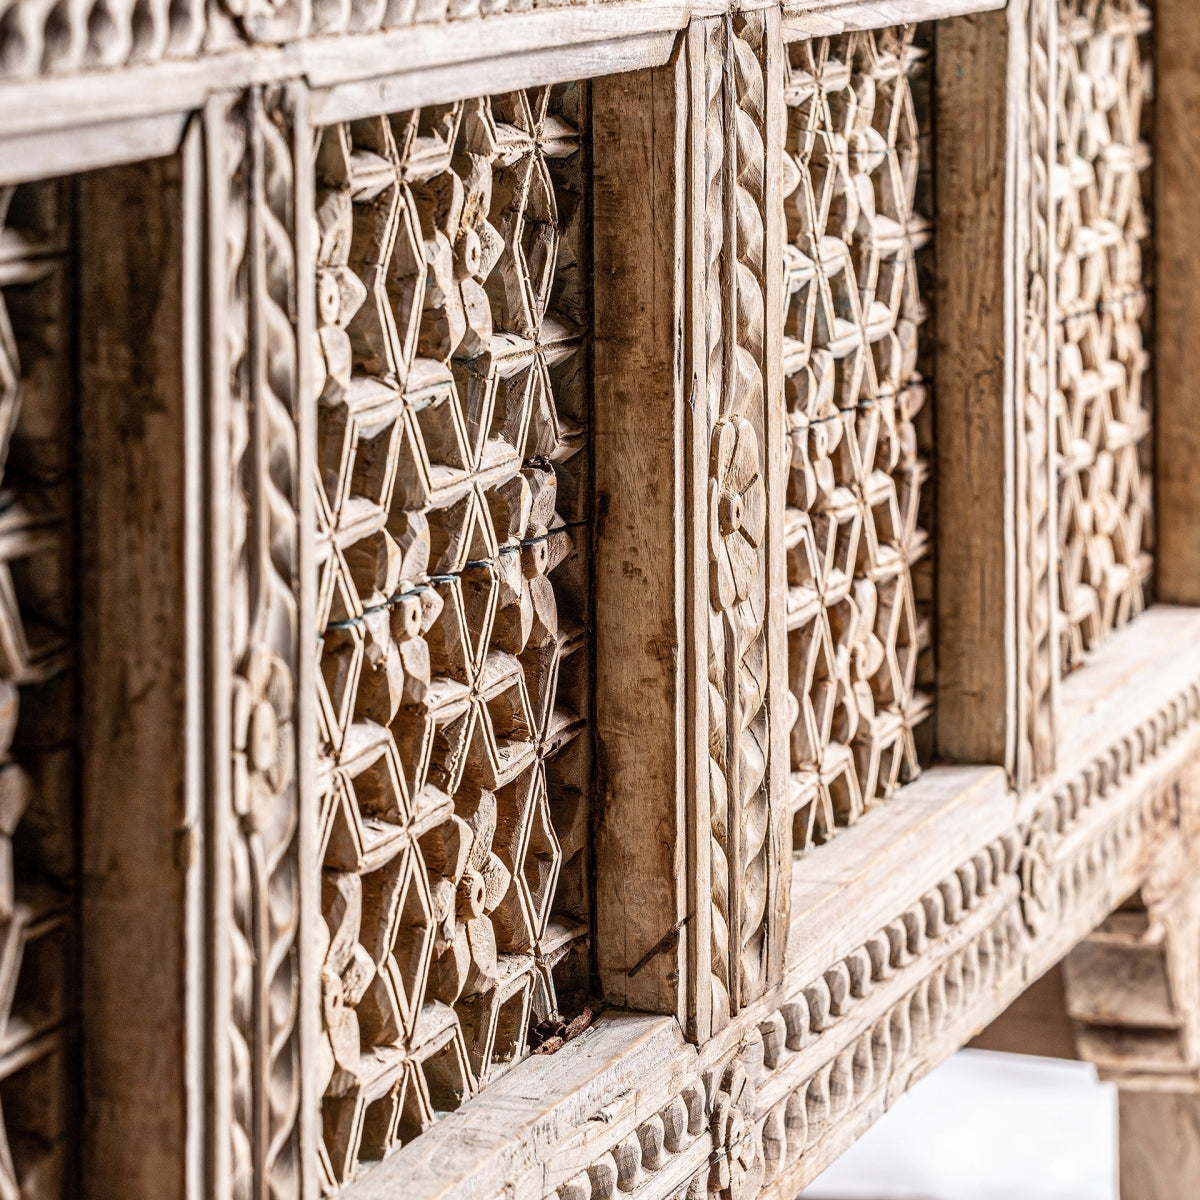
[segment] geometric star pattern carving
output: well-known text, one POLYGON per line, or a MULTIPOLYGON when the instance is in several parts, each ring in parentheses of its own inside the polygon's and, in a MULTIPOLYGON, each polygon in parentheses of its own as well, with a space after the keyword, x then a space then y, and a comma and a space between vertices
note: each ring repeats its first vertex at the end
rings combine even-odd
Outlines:
POLYGON ((794 845, 798 852, 824 840, 919 772, 915 729, 930 713, 930 695, 917 684, 930 674, 928 514, 921 509, 927 437, 926 382, 920 369, 925 310, 920 291, 918 252, 930 241, 930 223, 919 214, 925 52, 915 45, 913 25, 794 43, 789 48, 785 93, 788 121, 785 149, 785 387, 791 454, 786 516, 790 688, 794 715, 791 738, 794 845))
POLYGON ((72 946, 73 805, 69 745, 72 704, 67 635, 70 604, 67 573, 70 557, 66 503, 71 406, 66 376, 64 198, 58 182, 0 188, 0 1197, 57 1200, 64 1195, 68 1174, 70 1029, 75 1016, 69 983, 72 946))
POLYGON ((1141 250, 1150 233, 1144 199, 1152 157, 1145 132, 1152 89, 1151 69, 1142 52, 1152 33, 1151 11, 1132 0, 1064 0, 1060 7, 1056 212, 1058 245, 1058 389, 1055 402, 1059 559, 1059 635, 1064 671, 1080 667, 1087 651, 1143 610, 1153 567, 1151 421, 1146 330, 1150 315, 1141 250))
POLYGON ((583 145, 585 88, 563 84, 324 128, 317 147, 318 509, 323 908, 329 940, 321 971, 326 1055, 323 1172, 330 1191, 417 1134, 525 1054, 530 1024, 574 1006, 588 986, 588 613, 586 367, 582 350, 588 319, 583 145))

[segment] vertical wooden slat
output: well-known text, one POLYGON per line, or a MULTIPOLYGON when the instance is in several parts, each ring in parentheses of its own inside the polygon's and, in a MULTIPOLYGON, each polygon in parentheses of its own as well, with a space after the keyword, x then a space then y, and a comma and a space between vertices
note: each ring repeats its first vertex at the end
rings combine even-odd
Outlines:
POLYGON ((680 341, 684 318, 684 269, 678 217, 683 210, 686 75, 679 53, 665 67, 595 80, 593 87, 595 322, 594 430, 596 506, 595 596, 596 646, 596 732, 601 814, 596 839, 596 959, 606 998, 616 1004, 687 1017, 686 914, 688 895, 686 722, 690 711, 684 684, 687 661, 684 603, 686 504, 680 448, 687 391, 680 341))
POLYGON ((1200 293, 1195 247, 1200 239, 1200 208, 1195 197, 1200 158, 1200 9, 1191 0, 1159 0, 1155 6, 1155 129, 1154 134, 1155 338, 1156 522, 1157 526, 1156 597, 1165 603, 1200 605, 1200 518, 1200 403, 1196 402, 1200 373, 1200 345, 1193 320, 1200 293))
MULTIPOLYGON (((936 719, 938 753, 953 761, 1004 764, 1016 779, 1026 781, 1053 764, 1053 497, 1050 485, 1051 358, 1047 333, 1053 270, 1043 232, 1044 262, 1030 261, 1038 192, 1030 158, 1039 131, 1031 126, 1029 20, 1045 19, 1045 0, 1031 0, 1002 12, 973 15, 938 24, 935 98, 937 311, 936 428, 938 670, 936 719)), ((1048 204, 1042 173, 1042 204, 1048 204)))
POLYGON ((219 719, 231 690, 230 559, 227 544, 231 501, 229 455, 229 315, 228 250, 230 233, 244 227, 244 210, 234 191, 241 166, 244 133, 236 122, 236 97, 221 94, 210 99, 203 113, 206 165, 206 248, 205 335, 206 403, 204 417, 207 481, 206 495, 205 566, 208 585, 205 601, 206 642, 209 648, 205 669, 207 772, 206 817, 206 861, 209 877, 207 933, 208 975, 207 979, 209 1099, 206 1116, 206 1182, 209 1194, 217 1199, 229 1196, 232 1171, 231 1121, 232 1067, 227 1030, 230 1022, 231 966, 228 923, 230 884, 226 844, 229 833, 232 759, 228 724, 219 719))
POLYGON ((300 1112, 301 1196, 307 1200, 318 1195, 316 1163, 322 1132, 317 1063, 322 1032, 320 1016, 320 944, 324 930, 321 906, 317 824, 317 770, 316 657, 303 652, 303 647, 316 645, 315 487, 316 483, 316 390, 312 375, 316 352, 315 279, 315 221, 309 218, 315 210, 314 135, 310 119, 308 87, 298 82, 289 87, 290 137, 294 166, 296 283, 294 315, 297 345, 297 389, 295 407, 298 446, 297 509, 299 517, 297 594, 298 598, 296 728, 299 889, 300 1112))
POLYGON ((187 898, 195 893, 198 830, 191 822, 187 665, 187 490, 190 485, 185 399, 191 396, 183 351, 195 338, 183 328, 184 232, 192 225, 179 156, 88 175, 80 181, 79 278, 84 282, 80 302, 80 428, 82 769, 84 1086, 86 1097, 84 1195, 108 1195, 116 1179, 125 1196, 173 1199, 185 1196, 189 1104, 187 898))
POLYGON ((204 858, 206 752, 205 745, 207 638, 205 624, 206 557, 205 552, 204 304, 205 196, 204 144, 201 121, 192 119, 182 147, 183 203, 181 307, 182 395, 185 458, 183 464, 184 512, 183 546, 185 587, 184 597, 185 776, 184 793, 189 866, 185 890, 185 937, 186 941, 185 1056, 186 1117, 185 1194, 192 1200, 206 1196, 204 1135, 207 1094, 206 1011, 207 954, 206 877, 204 858))
POLYGON ((770 803, 768 846, 768 864, 766 986, 772 986, 783 978, 784 954, 790 920, 790 893, 793 844, 789 788, 790 770, 787 716, 788 702, 786 604, 787 587, 784 517, 790 448, 787 436, 783 381, 783 245, 785 241, 783 159, 787 119, 784 97, 784 49, 779 8, 766 10, 764 40, 766 182, 764 212, 765 233, 764 248, 766 320, 764 362, 765 471, 767 490, 767 546, 768 600, 767 627, 769 746, 768 776, 770 803))
MULTIPOLYGON (((707 1036, 713 1025, 713 990, 711 980, 714 924, 710 852, 709 730, 707 594, 709 577, 707 546, 703 538, 688 537, 685 601, 687 612, 687 664, 693 684, 689 689, 688 742, 689 915, 690 1034, 699 1040, 707 1036)), ((708 388, 706 328, 710 316, 706 302, 708 242, 704 217, 709 198, 706 168, 706 129, 699 98, 705 96, 706 26, 694 21, 685 33, 687 96, 692 97, 687 125, 688 180, 686 202, 682 214, 687 273, 687 324, 684 332, 688 356, 689 401, 686 416, 686 512, 703 513, 707 507, 707 423, 703 400, 708 388)))

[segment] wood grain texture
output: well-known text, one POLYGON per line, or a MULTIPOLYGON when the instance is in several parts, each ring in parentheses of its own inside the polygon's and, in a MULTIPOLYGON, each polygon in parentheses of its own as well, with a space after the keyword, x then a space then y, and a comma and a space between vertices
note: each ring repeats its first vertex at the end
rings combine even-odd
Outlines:
POLYGON ((1195 71, 1200 44, 1200 11, 1183 0, 1159 0, 1154 9, 1159 32, 1155 45, 1154 229, 1155 406, 1155 455, 1156 521, 1158 553, 1155 581, 1156 594, 1164 603, 1200 604, 1200 524, 1193 518, 1200 503, 1200 485, 1194 465, 1200 452, 1200 433, 1194 421, 1194 406, 1188 403, 1200 364, 1189 324, 1195 293, 1190 280, 1192 257, 1186 249, 1200 228, 1200 217, 1191 195, 1200 162, 1200 82, 1195 71))
POLYGON ((1196 1178, 1200 1178, 1200 1093, 1194 1088, 1175 1090, 1120 1090, 1118 1102, 1119 1139, 1119 1183, 1121 1200, 1182 1200, 1194 1191, 1196 1178))
POLYGON ((685 185, 686 81, 684 59, 678 53, 666 67, 594 81, 593 114, 596 291, 594 413, 596 513, 596 617, 597 689, 595 718, 602 794, 596 848, 597 961, 604 993, 615 1004, 686 1016, 690 972, 686 966, 689 864, 685 727, 691 711, 685 689, 687 633, 681 591, 685 557, 683 513, 688 512, 679 446, 688 386, 676 338, 683 319, 684 259, 680 233, 685 185))
POLYGON ((1012 640, 1016 583, 1013 568, 1015 526, 1013 453, 1016 391, 1014 318, 1011 299, 1018 248, 1011 176, 1017 158, 1018 108, 1009 103, 1010 83, 1023 76, 1024 33, 1018 15, 998 13, 959 18, 937 27, 937 53, 941 61, 956 63, 958 68, 938 73, 935 97, 938 155, 936 167, 937 287, 937 400, 935 488, 939 497, 937 614, 938 630, 936 742, 939 753, 954 761, 993 763, 1013 768, 1016 703, 1013 674, 1017 667, 1012 640))
POLYGON ((196 870, 197 831, 186 824, 185 693, 184 553, 185 473, 181 305, 183 183, 178 159, 113 170, 80 181, 80 203, 95 215, 80 235, 80 274, 88 283, 81 296, 80 407, 82 424, 91 434, 80 442, 82 564, 90 597, 81 614, 82 666, 83 921, 84 1087, 91 1098, 84 1170, 92 1195, 104 1194, 102 1180, 121 1177, 132 1192, 182 1198, 185 1185, 185 1046, 184 891, 189 872, 196 870), (148 190, 168 201, 141 214, 148 190), (129 1020, 130 995, 140 996, 142 1019, 129 1020))

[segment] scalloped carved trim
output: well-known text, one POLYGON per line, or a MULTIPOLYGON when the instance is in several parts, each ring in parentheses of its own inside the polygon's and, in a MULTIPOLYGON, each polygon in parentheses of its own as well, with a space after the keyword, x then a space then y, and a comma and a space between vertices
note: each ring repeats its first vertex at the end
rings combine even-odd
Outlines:
POLYGON ((643 1200, 724 1195, 794 1196, 920 1077, 1002 1011, 1030 980, 1060 959, 1127 894, 1148 883, 1169 893, 1179 870, 1164 880, 1162 861, 1178 858, 1176 833, 1190 817, 1175 757, 1163 759, 1200 726, 1200 679, 1168 698, 1152 716, 1052 785, 1042 805, 1010 831, 966 855, 957 869, 907 904, 869 939, 810 980, 789 985, 783 1004, 750 1007, 733 1019, 725 1037, 741 1035, 734 1048, 707 1071, 701 1119, 694 1082, 680 1090, 693 1126, 711 1131, 691 1140, 658 1141, 656 1116, 593 1160, 593 1165, 556 1191, 557 1200, 614 1200, 614 1188, 643 1200), (739 1120, 731 1138, 735 1091, 745 1117, 749 1089, 755 1096, 753 1119, 739 1120))

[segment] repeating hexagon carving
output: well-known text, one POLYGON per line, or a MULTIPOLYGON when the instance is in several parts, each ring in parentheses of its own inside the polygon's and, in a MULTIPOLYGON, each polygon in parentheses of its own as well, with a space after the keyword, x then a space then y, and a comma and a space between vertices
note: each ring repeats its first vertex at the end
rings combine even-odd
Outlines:
POLYGON ((71 978, 74 847, 71 729, 73 676, 69 669, 70 566, 72 550, 67 533, 71 397, 68 384, 64 257, 66 248, 65 198, 58 182, 0 189, 0 496, 0 1195, 50 1199, 64 1195, 68 1177, 70 1027, 74 1014, 71 978))
POLYGON ((585 340, 589 310, 583 274, 585 89, 565 84, 324 128, 317 151, 319 361, 318 500, 323 906, 329 938, 322 974, 327 1051, 324 1172, 332 1189, 416 1134, 526 1053, 530 1026, 578 1003, 587 988, 588 565, 585 340))
POLYGON ((1105 635, 1143 610, 1153 565, 1150 380, 1146 335, 1150 315, 1141 247, 1150 234, 1144 198, 1152 156, 1146 134, 1152 88, 1151 66, 1143 51, 1153 33, 1149 8, 1132 0, 1064 0, 1060 3, 1057 185, 1055 189, 1058 250, 1058 387, 1055 402, 1058 502, 1060 641, 1063 669, 1073 670, 1105 635))
POLYGON ((787 221, 785 359, 787 418, 792 451, 786 515, 790 684, 793 699, 792 782, 796 849, 826 840, 919 771, 915 729, 930 713, 930 696, 917 684, 928 676, 929 544, 921 490, 928 471, 921 450, 929 443, 921 351, 925 311, 920 288, 919 254, 932 235, 923 211, 922 139, 927 135, 923 52, 911 26, 792 44, 786 82, 785 208, 787 221))

